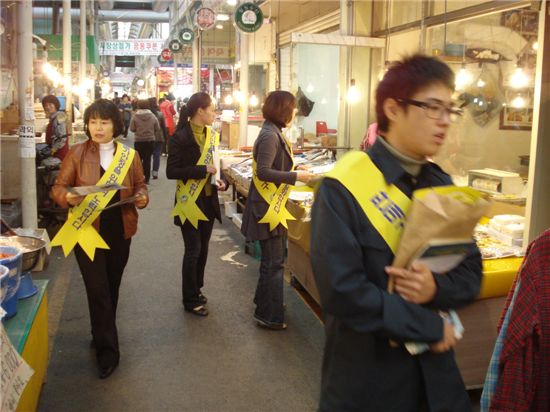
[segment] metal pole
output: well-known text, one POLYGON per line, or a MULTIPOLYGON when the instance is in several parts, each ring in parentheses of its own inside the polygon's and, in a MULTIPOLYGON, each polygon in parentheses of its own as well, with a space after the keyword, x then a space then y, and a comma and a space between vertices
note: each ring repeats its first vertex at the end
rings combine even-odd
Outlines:
POLYGON ((33 25, 32 18, 32 0, 22 0, 17 3, 17 26, 18 34, 17 38, 18 88, 19 113, 20 117, 19 137, 22 205, 23 228, 37 228, 37 204, 35 159, 36 155, 35 143, 33 102, 34 92, 33 74, 32 29, 33 25))
POLYGON ((199 33, 195 38, 192 44, 192 66, 193 64, 192 73, 193 73, 192 77, 193 93, 200 92, 200 77, 201 55, 201 37, 199 33))
POLYGON ((72 135, 72 89, 71 66, 72 62, 71 43, 71 0, 63 0, 63 61, 64 83, 64 87, 66 102, 66 120, 67 132, 70 136, 71 141, 74 142, 72 135))
POLYGON ((82 115, 85 107, 85 99, 87 99, 87 92, 85 88, 86 72, 87 66, 87 50, 86 27, 86 0, 80 0, 80 69, 79 78, 80 82, 81 94, 79 98, 80 106, 80 111, 82 115))
POLYGON ((246 34, 241 32, 238 34, 240 37, 240 82, 239 80, 240 91, 242 95, 242 101, 240 104, 240 122, 239 128, 240 132, 239 137, 239 141, 240 147, 247 145, 248 117, 248 109, 249 89, 248 85, 249 81, 249 36, 246 34))

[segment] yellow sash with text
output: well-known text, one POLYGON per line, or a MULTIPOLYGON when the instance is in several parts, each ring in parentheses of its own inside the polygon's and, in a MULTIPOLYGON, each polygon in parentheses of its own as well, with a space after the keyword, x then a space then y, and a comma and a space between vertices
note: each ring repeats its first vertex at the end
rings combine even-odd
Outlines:
MULTIPOLYGON (((197 229, 199 220, 208 221, 208 219, 196 204, 197 199, 210 176, 203 179, 188 179, 184 184, 183 180, 178 180, 176 188, 176 203, 172 211, 171 216, 178 216, 182 224, 187 220, 197 229)), ((197 163, 198 166, 203 165, 211 165, 213 161, 214 150, 219 144, 219 134, 212 132, 210 127, 206 127, 206 137, 204 147, 200 157, 197 163)))
MULTIPOLYGON (((295 218, 286 208, 286 203, 290 194, 294 187, 295 186, 283 183, 278 186, 273 183, 260 180, 257 176, 257 165, 255 159, 253 162, 253 181, 254 185, 261 196, 269 205, 268 211, 266 213, 259 221, 259 223, 268 223, 271 231, 272 231, 281 223, 287 230, 288 228, 287 220, 295 220, 295 218)), ((292 166, 290 170, 294 170, 294 163, 292 149, 291 145, 283 138, 284 141, 290 151, 292 166)))
MULTIPOLYGON (((111 249, 92 225, 92 224, 99 216, 102 210, 107 206, 109 202, 116 193, 116 189, 111 191, 95 193, 87 195, 81 203, 69 209, 68 219, 51 242, 51 246, 61 246, 66 257, 75 246, 78 243, 93 262, 96 248, 107 249, 111 249)), ((97 184, 98 185, 112 184, 116 183, 122 185, 132 163, 135 154, 134 150, 126 146, 116 142, 116 149, 113 160, 97 184)))
POLYGON ((345 186, 357 201, 372 224, 393 252, 395 254, 404 226, 407 213, 412 201, 394 185, 388 185, 383 174, 374 164, 366 152, 354 151, 346 154, 337 162, 335 166, 325 177, 335 179, 345 186))

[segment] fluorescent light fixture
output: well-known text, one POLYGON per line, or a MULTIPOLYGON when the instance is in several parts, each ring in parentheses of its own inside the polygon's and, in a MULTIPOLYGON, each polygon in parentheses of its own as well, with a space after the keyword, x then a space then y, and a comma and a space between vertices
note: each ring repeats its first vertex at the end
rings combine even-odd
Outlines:
POLYGON ((216 16, 216 20, 221 21, 228 21, 230 20, 230 16, 226 14, 219 14, 216 16))

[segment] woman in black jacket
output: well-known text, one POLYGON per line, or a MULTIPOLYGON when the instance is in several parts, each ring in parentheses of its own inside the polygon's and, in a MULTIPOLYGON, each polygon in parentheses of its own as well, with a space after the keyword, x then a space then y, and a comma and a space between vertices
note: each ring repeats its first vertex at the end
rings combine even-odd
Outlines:
POLYGON ((260 275, 254 299, 256 306, 254 318, 259 326, 277 330, 285 329, 283 303, 283 267, 286 235, 287 230, 281 223, 274 227, 268 223, 259 223, 266 217, 270 204, 265 198, 275 194, 263 189, 261 194, 256 185, 263 187, 271 187, 273 192, 284 184, 293 186, 297 181, 308 182, 313 175, 306 170, 300 170, 294 171, 291 146, 282 134, 282 129, 290 124, 294 117, 296 106, 296 99, 291 93, 284 91, 274 91, 269 94, 263 106, 262 111, 265 121, 253 148, 254 170, 256 177, 250 187, 249 194, 244 212, 241 230, 247 239, 252 241, 260 240, 261 254, 260 275))
POLYGON ((215 218, 221 222, 221 216, 217 190, 225 190, 227 186, 225 180, 217 180, 213 185, 211 177, 218 171, 212 164, 214 148, 219 144, 219 137, 210 127, 216 116, 215 107, 211 97, 206 93, 200 92, 192 95, 187 104, 181 108, 178 126, 174 135, 170 138, 166 172, 167 179, 177 179, 176 203, 173 213, 175 225, 180 226, 185 246, 185 251, 182 266, 182 297, 185 310, 198 316, 208 316, 208 310, 205 305, 208 299, 200 292, 203 286, 204 274, 208 251, 208 246, 215 218))

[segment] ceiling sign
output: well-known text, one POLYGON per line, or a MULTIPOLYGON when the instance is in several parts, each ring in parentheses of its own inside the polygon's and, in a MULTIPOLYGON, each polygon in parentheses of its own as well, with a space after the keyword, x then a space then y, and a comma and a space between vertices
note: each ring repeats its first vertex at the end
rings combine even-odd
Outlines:
POLYGON ((257 31, 262 26, 263 22, 263 13, 259 7, 252 3, 242 3, 236 10, 234 16, 234 20, 237 27, 242 31, 247 33, 251 33, 257 31))
POLYGON ((163 48, 164 40, 160 39, 128 39, 126 40, 111 40, 99 42, 99 54, 102 55, 128 56, 137 55, 158 55, 163 48))
POLYGON ((195 21, 197 26, 202 30, 208 30, 214 27, 216 20, 216 16, 213 10, 209 8, 202 8, 197 11, 195 17, 195 21))
POLYGON ((179 35, 180 41, 185 44, 188 44, 193 42, 195 35, 193 30, 189 28, 184 28, 180 31, 179 35))
POLYGON ((182 45, 178 39, 174 39, 170 41, 169 45, 169 49, 173 52, 178 52, 182 49, 182 45))
POLYGON ((162 50, 160 56, 166 61, 168 61, 172 59, 172 53, 170 49, 166 48, 162 50))

